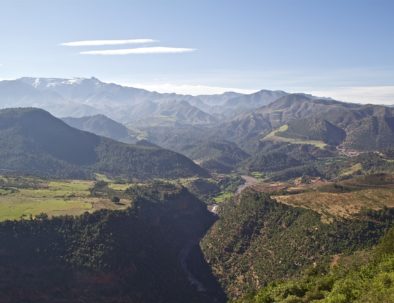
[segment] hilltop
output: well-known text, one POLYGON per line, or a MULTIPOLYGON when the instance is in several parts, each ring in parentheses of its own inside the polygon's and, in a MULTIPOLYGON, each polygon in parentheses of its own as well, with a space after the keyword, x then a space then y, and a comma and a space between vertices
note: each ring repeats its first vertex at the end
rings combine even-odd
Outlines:
POLYGON ((0 110, 0 138, 1 146, 0 150, 1 168, 4 172, 30 174, 48 177, 56 177, 85 178, 99 172, 114 176, 122 176, 129 179, 134 178, 142 179, 158 177, 163 177, 167 178, 198 175, 208 175, 205 171, 186 157, 171 151, 154 146, 140 145, 129 145, 72 128, 44 110, 32 108, 0 110))
POLYGON ((69 117, 62 118, 63 121, 72 127, 85 131, 93 133, 97 135, 110 138, 114 140, 126 143, 135 143, 137 140, 136 136, 130 130, 120 123, 113 120, 102 114, 97 114, 99 115, 80 117, 81 118, 69 117))

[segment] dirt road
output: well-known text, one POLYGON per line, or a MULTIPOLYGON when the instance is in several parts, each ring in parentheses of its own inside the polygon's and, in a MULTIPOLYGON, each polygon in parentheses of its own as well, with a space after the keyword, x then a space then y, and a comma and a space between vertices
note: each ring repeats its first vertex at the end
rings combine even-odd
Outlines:
POLYGON ((244 175, 240 176, 245 180, 245 183, 239 186, 236 192, 237 195, 241 193, 242 191, 248 187, 252 186, 260 182, 259 181, 259 180, 251 176, 244 175))

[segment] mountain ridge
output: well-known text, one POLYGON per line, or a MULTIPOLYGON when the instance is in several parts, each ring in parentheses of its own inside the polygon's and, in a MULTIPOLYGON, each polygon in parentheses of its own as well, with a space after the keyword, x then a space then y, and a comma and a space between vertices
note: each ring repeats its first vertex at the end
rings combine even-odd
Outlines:
MULTIPOLYGON (((198 115, 190 115, 195 119, 193 123, 202 124, 210 124, 215 122, 211 116, 221 117, 223 113, 222 108, 231 98, 240 98, 248 95, 232 92, 214 95, 205 95, 197 96, 169 93, 162 93, 110 83, 106 83, 94 78, 74 78, 70 79, 58 78, 42 78, 24 77, 14 80, 0 81, 0 107, 31 106, 40 107, 59 117, 71 116, 76 117, 89 116, 97 114, 104 114, 117 121, 127 124, 136 121, 136 116, 140 119, 148 118, 152 110, 167 102, 173 102, 171 112, 178 111, 178 105, 185 101, 192 107, 201 111, 198 115), (152 103, 151 107, 146 108, 145 102, 152 103), (19 85, 18 92, 13 92, 13 88, 19 85), (202 115, 201 121, 197 118, 202 115)), ((232 117, 239 109, 229 106, 225 114, 232 117)), ((182 113, 187 117, 187 111, 182 113)), ((176 121, 177 115, 172 115, 176 121)), ((185 119, 178 122, 185 123, 185 119)))
POLYGON ((81 117, 79 118, 70 117, 66 117, 62 118, 63 121, 72 127, 76 128, 81 130, 90 132, 100 136, 106 137, 125 143, 135 143, 137 140, 136 135, 132 134, 130 130, 122 124, 115 121, 102 114, 97 114, 97 115, 81 117))
POLYGON ((1 169, 47 177, 74 178, 85 178, 97 172, 129 178, 147 179, 157 177, 175 177, 199 175, 206 176, 207 172, 184 156, 168 150, 153 146, 133 145, 126 144, 73 128, 42 109, 30 108, 13 108, 0 110, 0 138, 1 146, 0 151, 1 169))

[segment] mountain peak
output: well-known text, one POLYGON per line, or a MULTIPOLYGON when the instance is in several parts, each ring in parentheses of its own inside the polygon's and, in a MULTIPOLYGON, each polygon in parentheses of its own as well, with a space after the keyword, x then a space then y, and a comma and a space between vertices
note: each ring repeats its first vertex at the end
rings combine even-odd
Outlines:
POLYGON ((23 77, 16 80, 20 81, 33 87, 39 89, 45 89, 53 87, 69 85, 79 85, 84 84, 97 85, 95 86, 105 84, 98 79, 94 77, 88 78, 77 77, 71 78, 51 78, 31 77, 23 77))

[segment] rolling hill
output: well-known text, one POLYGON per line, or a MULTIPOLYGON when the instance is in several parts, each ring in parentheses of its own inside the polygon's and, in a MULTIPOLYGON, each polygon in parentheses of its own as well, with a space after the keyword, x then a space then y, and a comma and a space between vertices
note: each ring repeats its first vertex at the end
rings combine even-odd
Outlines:
POLYGON ((5 172, 31 174, 48 177, 56 177, 85 178, 97 172, 115 176, 122 176, 126 178, 138 178, 142 179, 158 177, 163 177, 167 178, 208 174, 204 170, 187 158, 177 153, 154 146, 138 145, 129 145, 72 128, 43 110, 32 108, 18 108, 0 110, 0 169, 5 172))
MULTIPOLYGON (((102 82, 95 78, 58 79, 54 78, 23 78, 11 81, 0 81, 0 106, 9 106, 14 103, 18 106, 36 105, 57 115, 82 118, 65 120, 75 127, 128 143, 134 143, 138 139, 144 139, 164 148, 181 153, 198 161, 202 160, 203 165, 214 171, 229 171, 237 168, 254 167, 262 167, 274 157, 278 146, 297 145, 309 145, 322 149, 306 148, 313 153, 310 158, 315 160, 321 155, 335 155, 335 150, 360 152, 377 151, 394 146, 394 109, 390 107, 347 103, 325 98, 320 98, 305 94, 290 94, 280 91, 261 90, 253 94, 226 93, 217 95, 206 95, 196 96, 173 94, 163 94, 125 86, 102 82), (111 121, 97 114, 105 114, 111 121), (126 130, 119 122, 133 130, 126 130), (241 155, 240 150, 250 156, 241 155), (218 143, 214 148, 212 142, 218 143)), ((289 152, 293 148, 283 148, 281 156, 283 163, 292 163, 292 165, 306 165, 304 160, 295 159, 289 152)))
POLYGON ((281 91, 260 90, 258 92, 246 95, 241 95, 227 100, 223 106, 226 110, 227 113, 232 114, 240 113, 263 106, 267 105, 284 96, 288 95, 288 93, 281 91))
POLYGON ((257 146, 259 141, 273 131, 286 125, 286 130, 283 129, 276 133, 277 136, 292 139, 322 141, 329 145, 336 146, 341 145, 362 151, 383 149, 394 145, 394 110, 390 107, 354 104, 327 99, 322 99, 303 94, 290 94, 282 97, 270 104, 240 115, 221 125, 217 131, 218 136, 225 138, 236 143, 242 148, 247 150, 257 146))
MULTIPOLYGON (((276 202, 274 196, 245 189, 237 201, 226 203, 219 212, 220 218, 208 232, 202 241, 202 249, 206 259, 228 295, 232 300, 246 295, 274 281, 281 281, 297 276, 308 267, 321 265, 333 255, 352 252, 370 247, 377 243, 379 239, 393 223, 394 210, 385 208, 374 211, 360 212, 347 219, 337 217, 329 224, 323 223, 320 214, 308 208, 295 207, 276 202)), ((312 302, 310 301, 282 301, 286 302, 312 302)), ((275 301, 260 301, 264 302, 277 302, 275 301)))
POLYGON ((241 149, 234 143, 226 141, 206 141, 200 143, 196 145, 191 146, 182 150, 182 153, 186 155, 190 158, 194 160, 201 166, 209 170, 224 173, 228 173, 232 171, 241 162, 249 157, 249 155, 241 149))
POLYGON ((287 128, 282 132, 276 134, 281 137, 298 139, 303 140, 320 140, 327 144, 332 145, 338 145, 344 140, 346 136, 346 132, 342 129, 334 125, 328 121, 324 119, 312 118, 308 118, 304 119, 292 120, 287 124, 287 128))
POLYGON ((280 303, 293 302, 318 302, 322 303, 337 302, 394 302, 394 286, 391 282, 394 274, 394 269, 391 265, 394 261, 394 229, 392 228, 385 235, 375 247, 371 250, 357 252, 349 256, 335 255, 332 259, 321 265, 308 268, 302 275, 293 279, 287 281, 276 283, 270 283, 268 286, 261 289, 253 296, 249 295, 238 301, 240 303, 253 303, 276 302, 280 303))
POLYGON ((159 102, 149 101, 135 105, 130 116, 131 121, 127 124, 138 128, 157 126, 168 126, 189 125, 199 125, 212 124, 217 122, 216 118, 209 114, 192 105, 188 102, 184 100, 168 100, 159 102))
POLYGON ((97 135, 110 138, 120 142, 129 143, 135 143, 137 140, 136 136, 128 128, 121 124, 109 118, 104 115, 97 115, 91 116, 77 118, 69 117, 62 118, 63 121, 72 127, 85 131, 93 133, 97 135))
POLYGON ((285 169, 280 179, 290 176, 301 176, 305 174, 324 177, 332 168, 323 167, 328 158, 349 151, 356 153, 370 151, 380 151, 394 146, 394 109, 389 107, 355 104, 319 98, 304 94, 290 94, 282 97, 270 104, 239 115, 228 121, 213 125, 145 128, 147 138, 158 145, 181 153, 195 160, 208 169, 215 171, 225 171, 236 170, 243 171, 278 172, 285 169), (238 153, 229 152, 230 144, 248 155, 233 161, 232 156, 238 153), (227 142, 225 147, 218 148, 219 142, 227 142))

